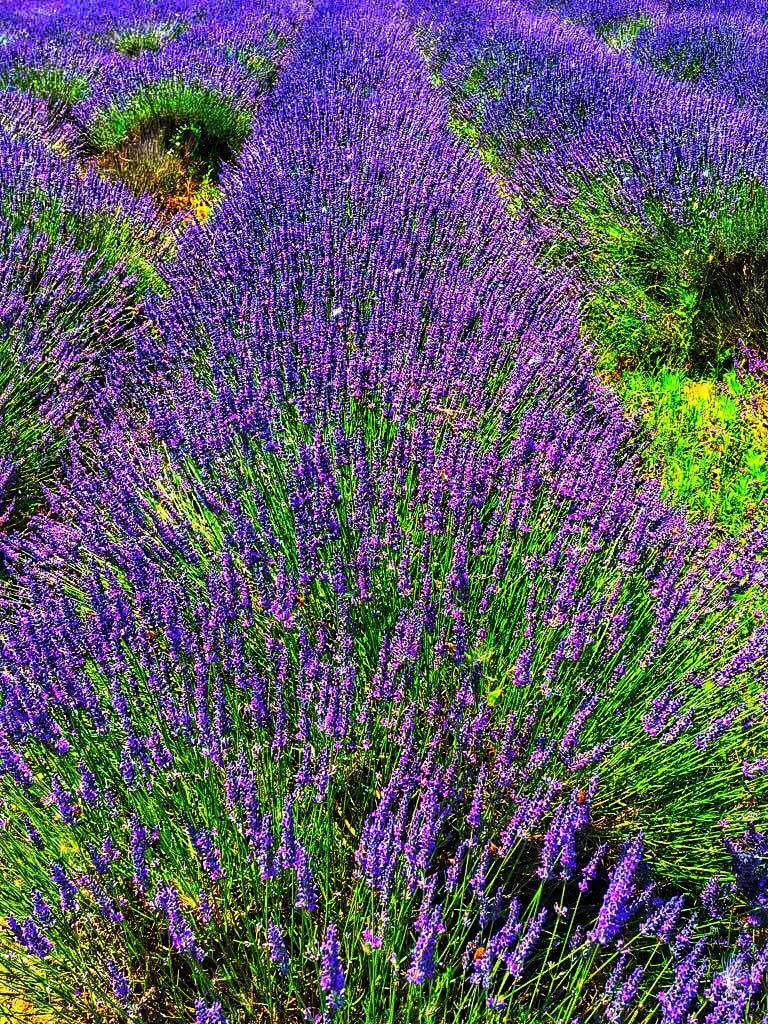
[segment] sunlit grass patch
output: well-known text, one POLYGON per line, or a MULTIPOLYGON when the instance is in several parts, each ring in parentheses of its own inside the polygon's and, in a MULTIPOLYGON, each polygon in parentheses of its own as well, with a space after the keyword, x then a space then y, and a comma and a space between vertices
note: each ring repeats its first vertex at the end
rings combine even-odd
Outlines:
POLYGON ((600 361, 632 413, 639 413, 650 431, 649 469, 661 479, 668 495, 732 533, 766 519, 766 444, 757 427, 762 383, 754 378, 739 379, 733 369, 745 351, 764 356, 768 348, 768 194, 762 186, 741 184, 731 191, 715 190, 710 196, 691 201, 675 218, 652 198, 640 216, 621 210, 605 182, 592 182, 576 205, 578 225, 586 231, 583 266, 591 281, 584 308, 585 329, 595 342, 600 361))
POLYGON ((674 501, 683 503, 698 514, 713 520, 725 531, 736 534, 749 524, 768 524, 768 398, 764 384, 752 377, 741 381, 735 372, 726 373, 721 380, 691 377, 683 373, 663 370, 656 374, 634 371, 616 374, 615 381, 630 413, 640 415, 649 430, 651 442, 647 455, 648 466, 658 474, 668 496, 674 501))
POLYGON ((166 21, 152 24, 135 25, 125 29, 113 31, 109 37, 110 43, 115 50, 125 56, 132 57, 138 56, 144 52, 158 52, 169 42, 179 37, 185 29, 184 23, 180 21, 166 21))
POLYGON ((36 68, 29 66, 18 66, 10 77, 10 84, 48 102, 56 107, 67 109, 75 105, 88 95, 90 88, 88 80, 82 75, 67 69, 52 67, 36 68))
POLYGON ((583 237, 582 264, 593 285, 586 306, 586 324, 604 349, 640 368, 653 371, 663 367, 718 377, 730 369, 741 348, 764 352, 768 343, 768 191, 762 185, 742 183, 731 190, 715 190, 706 197, 690 200, 674 215, 654 196, 647 197, 645 208, 634 213, 622 208, 610 183, 596 180, 584 185, 567 216, 574 218, 568 234, 583 237))
POLYGON ((90 130, 90 142, 95 154, 95 164, 101 173, 123 182, 135 192, 152 194, 166 211, 190 210, 203 217, 209 214, 217 195, 215 184, 222 163, 231 159, 241 148, 250 129, 252 113, 219 93, 199 85, 168 79, 147 87, 132 96, 124 106, 113 104, 97 117, 90 130))
POLYGON ((615 49, 623 49, 632 45, 641 31, 652 26, 652 19, 645 15, 631 15, 612 19, 599 23, 596 30, 598 35, 608 45, 615 49))
POLYGON ((166 212, 192 211, 198 220, 208 219, 220 194, 212 180, 212 169, 194 155, 196 138, 191 129, 180 128, 170 139, 150 135, 144 136, 107 151, 97 159, 96 165, 100 173, 120 181, 135 193, 152 195, 166 212))

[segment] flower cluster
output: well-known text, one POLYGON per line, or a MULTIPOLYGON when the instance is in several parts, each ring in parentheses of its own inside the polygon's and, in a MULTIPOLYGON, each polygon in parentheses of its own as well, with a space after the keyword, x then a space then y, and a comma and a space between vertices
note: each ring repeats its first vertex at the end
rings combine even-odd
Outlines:
MULTIPOLYGON (((516 209, 514 197, 571 181, 547 145, 524 193, 520 171, 495 175, 455 134, 456 76, 489 52, 487 123, 514 150, 511 125, 603 114, 623 73, 637 100, 650 57, 615 53, 586 25, 568 25, 550 4, 243 0, 53 0, 2 18, 0 64, 10 97, 0 123, 10 142, 0 150, 1 319, 10 339, 10 383, 32 389, 29 403, 4 398, 40 431, 0 456, 3 576, 0 586, 0 980, 15 996, 64 1024, 93 1020, 245 1024, 249 1021, 492 1021, 515 1007, 556 1020, 750 1021, 767 1012, 765 947, 768 633, 755 595, 766 582, 763 535, 722 539, 672 506, 642 469, 643 436, 601 380, 579 314, 583 284, 573 266, 554 266, 552 224, 516 209), (139 154, 186 170, 189 204, 134 175, 139 154), (20 516, 22 458, 48 455, 48 427, 64 438, 20 516), (576 79, 581 107, 564 85, 573 40, 602 61, 576 79)), ((628 195, 664 182, 688 185, 659 161, 626 172, 628 195)), ((605 157, 597 144, 585 173, 605 157)))

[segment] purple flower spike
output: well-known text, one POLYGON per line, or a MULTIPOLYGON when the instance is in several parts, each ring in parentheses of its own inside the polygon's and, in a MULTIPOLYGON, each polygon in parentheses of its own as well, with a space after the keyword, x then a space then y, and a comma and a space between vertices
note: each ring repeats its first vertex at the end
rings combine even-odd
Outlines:
POLYGON ((407 980, 414 985, 420 985, 433 977, 435 969, 435 954, 439 935, 445 931, 445 926, 442 919, 442 910, 440 906, 436 906, 427 914, 418 933, 409 968, 406 973, 407 980))
POLYGON ((643 839, 640 833, 636 838, 626 846, 618 862, 610 872, 608 887, 594 928, 588 936, 591 940, 604 945, 619 935, 627 922, 637 910, 637 881, 643 862, 643 839))
POLYGON ((117 1001, 126 1007, 131 1001, 131 988, 130 983, 125 973, 118 968, 114 961, 110 960, 107 964, 107 972, 114 995, 117 1001))
POLYGON ((19 924, 13 916, 7 919, 8 926, 17 942, 21 945, 32 955, 42 959, 46 957, 53 949, 53 944, 40 928, 33 918, 29 917, 19 924))
POLYGON ((227 1020, 222 1011, 222 1007, 220 1002, 214 1002, 209 1006, 201 999, 197 999, 195 1006, 195 1024, 228 1024, 227 1020))
POLYGON ((271 962, 277 967, 279 974, 287 974, 290 968, 290 960, 282 932, 278 925, 271 919, 267 931, 267 940, 271 962))
POLYGON ((322 966, 320 984, 322 990, 326 996, 328 1008, 333 1011, 341 1007, 344 1001, 345 975, 340 956, 340 947, 336 924, 329 924, 321 948, 321 956, 322 966))

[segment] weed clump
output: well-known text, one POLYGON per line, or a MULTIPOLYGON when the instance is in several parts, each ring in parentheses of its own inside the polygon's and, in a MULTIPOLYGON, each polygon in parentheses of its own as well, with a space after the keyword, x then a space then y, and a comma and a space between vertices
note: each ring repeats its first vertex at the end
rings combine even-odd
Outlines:
POLYGON ((112 32, 109 38, 111 44, 116 51, 127 57, 136 57, 145 52, 158 52, 168 43, 181 35, 185 28, 184 23, 180 21, 172 21, 153 24, 133 26, 122 30, 112 32))
POLYGON ((613 354, 634 368, 654 371, 662 367, 720 378, 731 369, 743 350, 768 354, 768 190, 758 184, 739 184, 726 196, 720 188, 711 195, 688 201, 684 208, 672 214, 652 196, 634 217, 616 207, 604 183, 593 182, 579 207, 578 219, 586 234, 585 267, 588 261, 596 286, 587 304, 587 324, 613 354))
POLYGON ((89 82, 84 76, 67 69, 52 67, 36 68, 22 64, 14 70, 10 80, 11 85, 49 103, 57 109, 67 110, 85 98, 90 90, 89 82))
POLYGON ((215 185, 221 166, 240 150, 250 129, 251 113, 217 92, 198 85, 167 80, 146 88, 133 96, 124 107, 114 103, 96 119, 89 133, 96 166, 101 173, 121 181, 134 192, 151 194, 168 214, 188 209, 203 219, 208 216, 217 196, 215 185))

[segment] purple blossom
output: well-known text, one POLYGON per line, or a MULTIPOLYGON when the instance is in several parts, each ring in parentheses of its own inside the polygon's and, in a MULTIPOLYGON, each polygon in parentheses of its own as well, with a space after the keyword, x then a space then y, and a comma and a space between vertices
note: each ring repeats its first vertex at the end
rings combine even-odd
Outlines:
POLYGON ((446 929, 442 919, 442 909, 439 905, 430 910, 417 933, 415 946, 411 956, 410 964, 406 974, 407 980, 414 985, 420 985, 433 977, 435 969, 435 956, 437 944, 439 937, 446 929))
POLYGON ((66 913, 69 912, 73 913, 77 911, 77 898, 78 888, 70 879, 62 865, 55 862, 50 865, 51 877, 58 891, 60 904, 62 911, 66 913))
POLYGON ((149 844, 149 832, 135 814, 131 817, 130 834, 130 849, 134 872, 134 882, 139 890, 146 893, 149 888, 149 870, 147 862, 147 855, 149 844))
POLYGON ((340 956, 340 947, 336 924, 329 924, 321 948, 321 968, 320 986, 325 995, 328 1008, 332 1011, 339 1009, 344 1002, 345 975, 340 956))
POLYGON ((277 968, 279 973, 283 974, 287 974, 290 968, 290 959, 284 939, 283 934, 281 930, 274 920, 270 920, 267 931, 267 940, 270 958, 272 962, 277 968))
POLYGON ((303 846, 297 845, 294 858, 294 862, 297 879, 297 885, 296 908, 305 910, 311 913, 317 909, 318 903, 318 896, 311 867, 309 856, 303 846))
POLYGON ((641 833, 636 838, 626 845, 618 861, 609 873, 608 887, 601 906, 595 926, 589 934, 591 940, 604 945, 619 935, 628 921, 637 910, 637 885, 643 862, 643 839, 641 833))
POLYGON ((43 959, 54 949, 53 944, 34 919, 29 917, 20 923, 13 917, 8 917, 7 924, 16 941, 26 949, 31 955, 43 959))
POLYGON ((221 1003, 219 1002, 214 1002, 209 1005, 202 999, 198 999, 195 1004, 195 1024, 227 1024, 227 1020, 223 1013, 221 1003))
POLYGON ((211 881, 219 881, 223 876, 220 852, 215 844, 213 833, 203 829, 199 830, 190 829, 189 834, 194 849, 201 861, 203 869, 211 881))
POLYGON ((126 974, 117 966, 113 960, 107 961, 107 974, 116 1000, 123 1005, 126 1006, 130 1003, 132 995, 131 986, 126 974))
POLYGON ((506 967, 511 976, 517 978, 521 977, 526 962, 538 941, 549 914, 549 909, 543 906, 529 922, 513 950, 505 954, 503 958, 506 967))
POLYGON ((698 994, 700 985, 708 967, 705 952, 706 941, 702 939, 676 964, 673 984, 669 989, 659 992, 658 999, 660 1004, 663 1024, 684 1024, 689 1018, 689 1012, 698 994))
POLYGON ((39 891, 35 890, 32 894, 32 902, 33 914, 41 926, 46 930, 51 928, 54 923, 53 911, 49 903, 44 899, 39 891))
POLYGON ((192 956, 199 961, 203 959, 204 955, 203 951, 197 943, 193 930, 182 912, 178 893, 174 885, 168 884, 159 888, 155 900, 155 905, 164 915, 167 921, 170 940, 173 948, 192 956))

